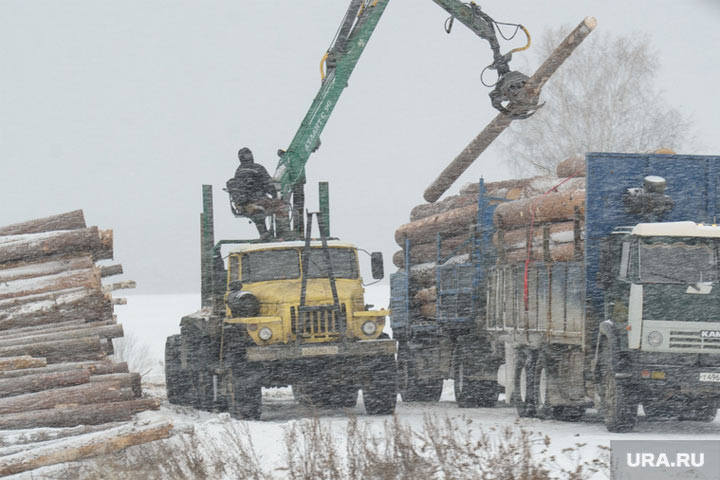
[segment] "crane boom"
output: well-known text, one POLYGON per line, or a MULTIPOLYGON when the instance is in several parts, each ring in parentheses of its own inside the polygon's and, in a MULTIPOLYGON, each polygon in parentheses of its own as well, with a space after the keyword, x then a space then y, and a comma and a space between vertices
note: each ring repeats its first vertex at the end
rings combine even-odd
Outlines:
POLYGON ((282 197, 287 197, 291 192, 293 186, 300 182, 304 184, 304 168, 310 156, 319 146, 319 138, 344 89, 347 87, 349 78, 375 29, 387 5, 390 0, 352 0, 336 39, 324 58, 327 68, 319 91, 288 148, 280 158, 278 167, 275 174, 275 180, 280 182, 282 197))
MULTIPOLYGON (((297 233, 302 234, 303 227, 305 168, 311 154, 319 148, 321 135, 356 65, 390 0, 351 0, 336 36, 321 63, 321 86, 295 135, 286 150, 278 152, 280 156, 274 178, 283 199, 291 210, 294 228, 297 233)), ((529 47, 530 39, 526 29, 520 25, 515 26, 524 31, 528 39, 527 45, 502 55, 496 33, 496 22, 473 2, 468 3, 458 0, 432 0, 451 15, 446 28, 449 34, 452 22, 456 19, 472 30, 475 34, 489 42, 493 53, 493 63, 486 68, 496 70, 499 79, 490 95, 493 106, 512 118, 527 118, 537 107, 537 98, 528 100, 517 97, 517 92, 522 91, 528 77, 518 72, 511 72, 508 66, 512 53, 529 47)))

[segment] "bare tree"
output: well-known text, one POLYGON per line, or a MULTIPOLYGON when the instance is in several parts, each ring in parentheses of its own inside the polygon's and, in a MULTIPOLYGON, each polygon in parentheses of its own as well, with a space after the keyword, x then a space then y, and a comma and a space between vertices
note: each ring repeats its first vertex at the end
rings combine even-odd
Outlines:
MULTIPOLYGON (((662 93, 655 85, 659 62, 655 53, 650 50, 649 39, 637 36, 616 36, 596 31, 584 44, 580 46, 544 87, 541 98, 546 104, 530 119, 514 122, 500 143, 501 151, 517 173, 554 173, 557 163, 572 156, 583 155, 588 151, 646 152, 661 148, 670 148, 678 152, 691 143, 692 122, 689 117, 668 105, 662 93)), ((547 31, 535 49, 538 58, 546 58, 561 41, 568 27, 547 31)))

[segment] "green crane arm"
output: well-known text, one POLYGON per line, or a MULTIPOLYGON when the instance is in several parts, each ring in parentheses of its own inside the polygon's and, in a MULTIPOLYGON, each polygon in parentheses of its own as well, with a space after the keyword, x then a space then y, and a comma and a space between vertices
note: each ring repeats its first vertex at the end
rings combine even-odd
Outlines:
MULTIPOLYGON (((327 74, 323 74, 322 85, 310 108, 286 151, 282 152, 274 178, 280 185, 283 198, 288 199, 296 186, 304 184, 304 170, 310 156, 320 145, 320 136, 343 91, 347 87, 349 78, 390 0, 352 0, 334 41, 323 60, 327 66, 327 74)), ((530 42, 524 47, 513 50, 505 55, 501 54, 495 31, 495 22, 473 2, 466 3, 459 0, 432 0, 451 15, 450 21, 457 19, 482 38, 489 41, 495 61, 488 67, 498 72, 498 81, 490 96, 494 107, 514 118, 525 118, 533 113, 538 103, 521 102, 512 96, 524 86, 527 77, 518 72, 511 72, 508 65, 512 53, 527 48, 530 42)), ((447 26, 448 34, 452 23, 447 26)), ((517 25, 526 33, 524 27, 517 25)))
POLYGON ((274 179, 280 182, 282 196, 287 198, 295 185, 304 182, 304 168, 310 156, 319 146, 319 138, 344 89, 347 87, 349 78, 390 0, 352 0, 336 38, 323 59, 328 72, 323 75, 322 85, 311 106, 285 153, 281 155, 274 179))

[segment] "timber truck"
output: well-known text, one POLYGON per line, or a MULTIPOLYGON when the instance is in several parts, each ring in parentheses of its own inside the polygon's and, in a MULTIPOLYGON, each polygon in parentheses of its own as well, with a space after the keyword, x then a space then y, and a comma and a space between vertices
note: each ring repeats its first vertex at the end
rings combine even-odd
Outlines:
MULTIPOLYGON (((456 399, 463 406, 490 406, 496 402, 501 385, 505 387, 505 400, 515 406, 520 416, 578 420, 590 406, 599 408, 608 431, 631 431, 641 404, 646 417, 712 421, 720 404, 720 298, 719 271, 720 227, 715 223, 720 212, 720 157, 665 154, 590 153, 586 155, 586 178, 555 180, 546 193, 511 201, 478 183, 477 213, 467 238, 473 249, 460 261, 451 262, 439 255, 436 268, 437 320, 413 318, 408 286, 412 271, 398 272, 391 277, 392 332, 415 333, 414 342, 400 343, 399 362, 401 389, 426 387, 444 369, 454 371, 456 399), (418 347, 418 332, 425 327, 424 347, 418 347), (561 190, 575 179, 582 188, 561 190), (445 346, 454 331, 455 345, 445 346)), ((442 236, 438 234, 438 251, 442 251, 442 236)))
MULTIPOLYGON (((394 411, 396 399, 395 370, 395 342, 382 333, 388 310, 372 310, 364 302, 364 292, 358 264, 358 250, 354 245, 329 238, 327 222, 320 220, 320 238, 312 238, 312 214, 308 214, 305 241, 213 240, 211 185, 204 185, 202 310, 182 318, 179 335, 170 336, 166 343, 166 379, 168 400, 172 403, 210 410, 227 411, 236 418, 259 419, 262 411, 261 388, 291 385, 295 396, 302 404, 315 407, 349 408, 356 404, 359 389, 363 390, 365 408, 369 414, 389 414, 394 411)), ((383 256, 377 251, 371 255, 373 276, 382 279, 383 256)))
MULTIPOLYGON (((466 192, 437 201, 468 167, 511 122, 512 117, 501 112, 442 172, 424 192, 424 199, 431 203, 414 207, 409 223, 397 228, 395 240, 402 249, 393 256, 393 262, 401 269, 390 276, 391 294, 390 304, 393 338, 398 340, 399 389, 404 401, 439 401, 445 379, 454 379, 455 397, 460 407, 494 406, 501 391, 496 380, 496 369, 504 360, 502 345, 493 341, 485 328, 477 329, 476 323, 485 313, 485 287, 488 269, 495 261, 493 211, 498 204, 515 197, 529 179, 486 184, 481 179, 474 200, 467 201, 474 195, 466 192)), ((544 84, 593 30, 598 22, 592 17, 587 17, 561 42, 525 84, 526 96, 533 97, 536 105, 540 90, 544 84)))
POLYGON ((489 270, 486 285, 486 330, 505 346, 504 379, 507 397, 516 405, 519 415, 577 420, 589 406, 597 406, 609 431, 629 431, 635 426, 639 404, 648 418, 674 417, 687 420, 712 421, 720 404, 720 299, 719 270, 720 228, 716 222, 720 209, 720 157, 664 154, 627 154, 591 153, 586 155, 587 167, 585 216, 575 221, 584 223, 584 239, 577 238, 581 228, 575 228, 575 245, 583 245, 570 260, 554 262, 545 254, 546 261, 515 263, 500 261, 489 270))
MULTIPOLYGON (((262 387, 290 385, 299 402, 318 407, 354 407, 360 388, 368 414, 392 414, 396 403, 396 342, 382 333, 389 310, 372 310, 364 301, 363 285, 358 266, 358 247, 330 237, 328 183, 320 183, 320 212, 306 212, 304 198, 305 166, 310 156, 320 145, 320 136, 389 0, 352 0, 334 41, 321 61, 321 87, 287 150, 278 150, 279 159, 274 178, 288 214, 273 211, 270 217, 270 237, 258 240, 214 240, 212 186, 203 186, 203 213, 201 217, 201 270, 202 310, 181 318, 180 333, 167 338, 165 355, 167 395, 171 403, 212 410, 226 410, 238 418, 259 419, 262 411, 262 387), (319 237, 311 237, 312 218, 317 218, 319 237)), ((492 104, 510 118, 527 118, 537 106, 537 97, 517 96, 527 77, 507 68, 512 52, 501 55, 495 32, 495 22, 476 5, 453 0, 433 0, 453 15, 447 25, 448 32, 455 18, 489 41, 495 58, 489 68, 498 72, 498 81, 491 95, 492 104)), ((370 256, 374 280, 382 279, 383 256, 377 251, 370 256)), ((232 213, 241 217, 233 196, 228 182, 232 213)))

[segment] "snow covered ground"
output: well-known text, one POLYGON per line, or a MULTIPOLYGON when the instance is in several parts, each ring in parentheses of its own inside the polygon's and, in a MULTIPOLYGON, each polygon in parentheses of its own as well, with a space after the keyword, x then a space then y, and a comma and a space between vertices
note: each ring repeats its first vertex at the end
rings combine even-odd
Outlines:
MULTIPOLYGON (((499 436, 505 427, 525 429, 550 438, 549 452, 557 457, 557 462, 569 469, 577 459, 566 456, 563 450, 572 449, 579 453, 581 462, 605 456, 612 439, 643 439, 647 440, 672 439, 701 440, 720 439, 720 416, 710 423, 669 421, 665 422, 653 422, 640 418, 634 432, 626 434, 614 434, 607 432, 596 412, 591 411, 578 423, 517 418, 515 410, 502 404, 495 408, 460 409, 455 405, 452 381, 446 381, 441 401, 437 403, 398 403, 397 416, 401 422, 420 432, 426 415, 442 418, 447 416, 463 424, 471 424, 474 431, 499 436)), ((177 333, 180 316, 199 309, 199 295, 158 295, 154 296, 128 296, 128 305, 117 308, 119 320, 124 326, 126 334, 136 342, 145 343, 155 367, 145 378, 147 387, 153 395, 164 395, 162 365, 165 337, 177 333)), ((256 449, 264 465, 282 466, 283 462, 281 445, 287 428, 302 419, 312 419, 315 413, 296 404, 288 388, 265 390, 263 394, 263 421, 246 423, 256 449)), ((225 414, 216 414, 165 404, 160 413, 172 418, 177 428, 193 427, 199 436, 217 440, 223 425, 234 421, 225 414)), ((317 412, 322 423, 342 435, 348 424, 348 412, 341 410, 325 410, 317 412)), ((388 286, 368 287, 367 302, 379 307, 387 306, 389 293, 388 286)), ((388 417, 371 417, 366 415, 361 401, 351 412, 361 422, 366 422, 379 430, 388 417)))

